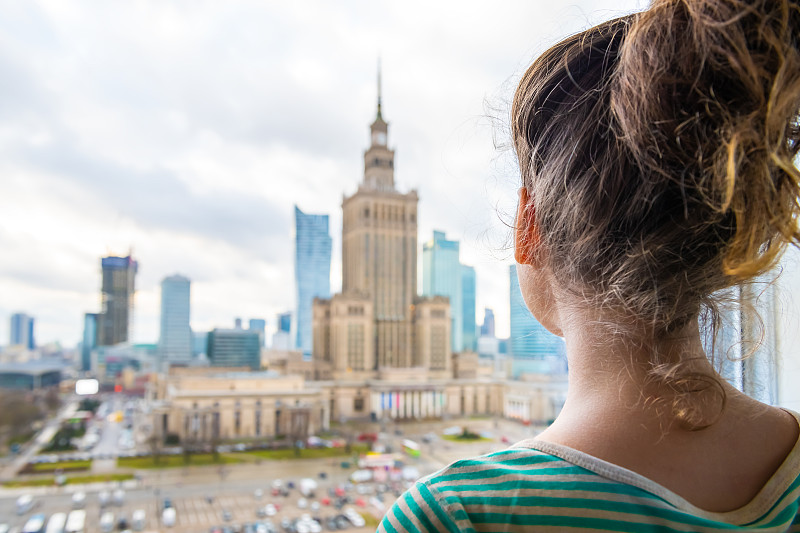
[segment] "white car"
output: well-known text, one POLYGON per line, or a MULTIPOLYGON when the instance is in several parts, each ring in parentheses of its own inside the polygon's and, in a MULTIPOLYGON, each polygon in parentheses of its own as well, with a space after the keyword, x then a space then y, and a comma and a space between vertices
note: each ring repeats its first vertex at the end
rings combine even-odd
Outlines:
POLYGON ((108 491, 102 491, 98 493, 98 500, 101 508, 106 506, 109 504, 110 500, 110 495, 108 491))
POLYGON ((297 507, 300 509, 306 509, 308 506, 308 501, 304 498, 300 498, 297 503, 297 507))
POLYGON ((365 527, 365 521, 363 517, 357 512, 352 508, 346 508, 344 511, 345 517, 356 527, 365 527))
POLYGON ((277 509, 275 505, 271 503, 266 505, 264 509, 267 516, 271 517, 276 515, 277 513, 277 509))
POLYGON ((100 519, 100 528, 103 533, 110 533, 113 531, 115 522, 113 512, 108 511, 103 513, 100 519))
POLYGON ((72 508, 77 509, 83 508, 86 502, 86 495, 84 491, 79 491, 72 494, 72 508))
POLYGON ((176 522, 176 512, 174 507, 170 507, 164 509, 162 513, 162 524, 166 527, 173 527, 176 522))

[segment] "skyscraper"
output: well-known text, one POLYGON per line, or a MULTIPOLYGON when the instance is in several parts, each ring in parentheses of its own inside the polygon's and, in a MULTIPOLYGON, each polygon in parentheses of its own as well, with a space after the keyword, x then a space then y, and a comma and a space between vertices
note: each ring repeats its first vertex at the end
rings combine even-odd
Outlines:
POLYGON ((543 359, 549 357, 562 356, 564 352, 564 347, 562 339, 546 330, 533 316, 528 309, 521 293, 516 270, 517 265, 510 265, 509 269, 510 277, 510 332, 511 354, 512 358, 543 359))
POLYGON ((312 306, 314 298, 330 298, 330 272, 332 240, 329 234, 329 222, 328 215, 305 214, 295 205, 295 273, 297 302, 296 338, 297 348, 305 355, 310 355, 312 346, 312 306))
POLYGON ((92 370, 92 351, 97 345, 97 335, 98 313, 85 313, 84 318, 84 323, 83 336, 81 346, 81 363, 80 367, 81 371, 87 372, 92 370))
POLYGON ((450 302, 451 332, 451 345, 454 352, 461 352, 464 346, 463 337, 463 283, 459 253, 459 241, 447 240, 444 232, 434 230, 432 239, 423 244, 423 296, 430 296, 438 295, 448 297, 450 302))
POLYGON ((255 331, 259 333, 260 345, 263 348, 265 344, 266 326, 266 321, 263 319, 250 319, 249 322, 248 329, 251 331, 255 331))
POLYGON ((481 336, 495 337, 495 319, 493 310, 490 308, 485 308, 484 322, 483 323, 480 332, 481 336))
POLYGON ((161 315, 159 345, 159 354, 162 361, 175 365, 186 365, 190 363, 192 358, 192 334, 190 324, 190 297, 191 283, 188 278, 176 274, 163 279, 161 286, 161 315))
POLYGON ((474 267, 465 265, 461 265, 462 289, 462 299, 463 349, 474 352, 477 351, 476 301, 476 273, 474 267))
POLYGON ((101 312, 98 316, 98 329, 97 346, 108 346, 128 341, 133 309, 135 286, 135 278, 138 268, 138 264, 130 255, 126 257, 111 256, 102 258, 101 312))
POLYGON ((365 366, 386 367, 412 367, 413 336, 412 329, 417 283, 417 191, 402 193, 396 190, 394 179, 394 151, 388 147, 388 125, 382 116, 380 86, 379 81, 377 115, 370 127, 371 144, 364 154, 364 178, 355 194, 343 199, 343 239, 342 244, 343 274, 342 295, 362 295, 369 300, 374 319, 365 338, 368 344, 374 346, 375 361, 369 361, 365 366))
POLYGON ((34 318, 24 313, 15 313, 11 316, 10 323, 10 346, 23 346, 30 350, 35 349, 34 328, 34 318))

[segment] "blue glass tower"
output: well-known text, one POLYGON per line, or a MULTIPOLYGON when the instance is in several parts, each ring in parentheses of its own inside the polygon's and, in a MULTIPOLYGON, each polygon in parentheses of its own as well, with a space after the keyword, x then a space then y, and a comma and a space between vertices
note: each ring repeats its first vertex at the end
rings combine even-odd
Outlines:
POLYGON ((161 315, 159 345, 161 359, 171 364, 182 365, 190 364, 192 357, 192 334, 190 326, 190 301, 191 283, 189 279, 180 275, 175 275, 164 278, 161 284, 161 315))
MULTIPOLYGON (((510 330, 511 356, 516 360, 546 360, 556 358, 562 358, 564 353, 564 344, 562 339, 546 330, 533 316, 528 309, 521 293, 516 270, 517 265, 511 265, 509 269, 510 277, 510 330)), ((542 365, 542 368, 547 368, 552 365, 542 365)))
POLYGON ((85 313, 84 318, 84 322, 83 337, 81 345, 81 362, 80 369, 85 372, 92 371, 91 352, 97 347, 97 327, 98 313, 85 313))
POLYGON ((446 239, 444 232, 434 230, 432 239, 423 245, 423 296, 432 296, 436 295, 448 297, 450 302, 451 323, 451 348, 453 352, 460 352, 464 349, 463 334, 463 292, 461 265, 459 261, 459 242, 446 239))
POLYGON ((461 265, 462 289, 462 309, 463 331, 463 350, 477 351, 476 301, 476 275, 474 267, 461 265))
POLYGON ((16 313, 11 316, 10 346, 16 345, 23 346, 31 351, 35 348, 34 329, 34 318, 24 313, 16 313))
POLYGON ((329 234, 329 222, 328 215, 305 214, 295 205, 295 271, 297 303, 296 339, 297 347, 305 355, 310 356, 312 345, 312 304, 314 298, 330 298, 330 272, 332 245, 332 240, 329 234))

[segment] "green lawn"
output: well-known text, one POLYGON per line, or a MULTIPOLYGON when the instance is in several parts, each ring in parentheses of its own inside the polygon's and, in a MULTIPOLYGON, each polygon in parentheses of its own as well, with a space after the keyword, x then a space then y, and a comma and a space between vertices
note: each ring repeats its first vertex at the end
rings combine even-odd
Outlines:
POLYGON ((220 454, 215 458, 214 454, 207 453, 191 454, 188 464, 186 461, 184 455, 163 455, 158 458, 158 462, 155 461, 153 457, 143 457, 119 458, 116 465, 120 468, 152 469, 163 468, 174 468, 190 466, 204 466, 213 465, 232 464, 245 462, 245 460, 232 454, 220 454))
MULTIPOLYGON (((104 475, 89 475, 67 476, 65 484, 79 484, 99 482, 116 482, 129 480, 134 478, 133 474, 110 474, 104 475)), ((3 483, 3 486, 11 488, 16 487, 26 487, 51 486, 55 484, 55 477, 46 477, 42 478, 23 480, 14 480, 3 483)))
POLYGON ((88 470, 92 464, 91 460, 80 460, 78 461, 64 461, 52 463, 39 463, 32 465, 32 470, 37 473, 53 472, 59 469, 65 469, 78 470, 76 469, 88 470))
POLYGON ((350 452, 346 453, 346 448, 308 448, 297 451, 291 448, 287 449, 267 450, 251 450, 246 452, 242 452, 243 455, 248 455, 256 457, 260 459, 277 460, 311 458, 348 457, 354 454, 359 454, 369 452, 369 446, 365 444, 356 444, 351 446, 350 452))
POLYGON ((442 439, 454 442, 460 442, 464 443, 484 441, 491 441, 492 439, 487 438, 479 436, 471 437, 465 437, 459 434, 460 435, 442 435, 442 439))

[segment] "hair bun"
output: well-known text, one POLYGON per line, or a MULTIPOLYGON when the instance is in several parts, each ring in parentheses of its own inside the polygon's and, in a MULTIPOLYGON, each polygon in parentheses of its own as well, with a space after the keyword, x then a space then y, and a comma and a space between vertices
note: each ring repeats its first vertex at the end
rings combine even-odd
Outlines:
POLYGON ((800 51, 797 44, 800 31, 800 6, 788 0, 656 0, 648 10, 633 17, 619 53, 616 75, 611 83, 611 109, 618 127, 617 135, 641 170, 642 179, 666 179, 678 181, 684 196, 687 219, 693 204, 702 203, 717 221, 706 221, 730 226, 731 237, 723 261, 724 272, 735 280, 745 280, 773 266, 787 242, 800 242, 797 224, 800 175, 793 162, 800 142, 800 51))

